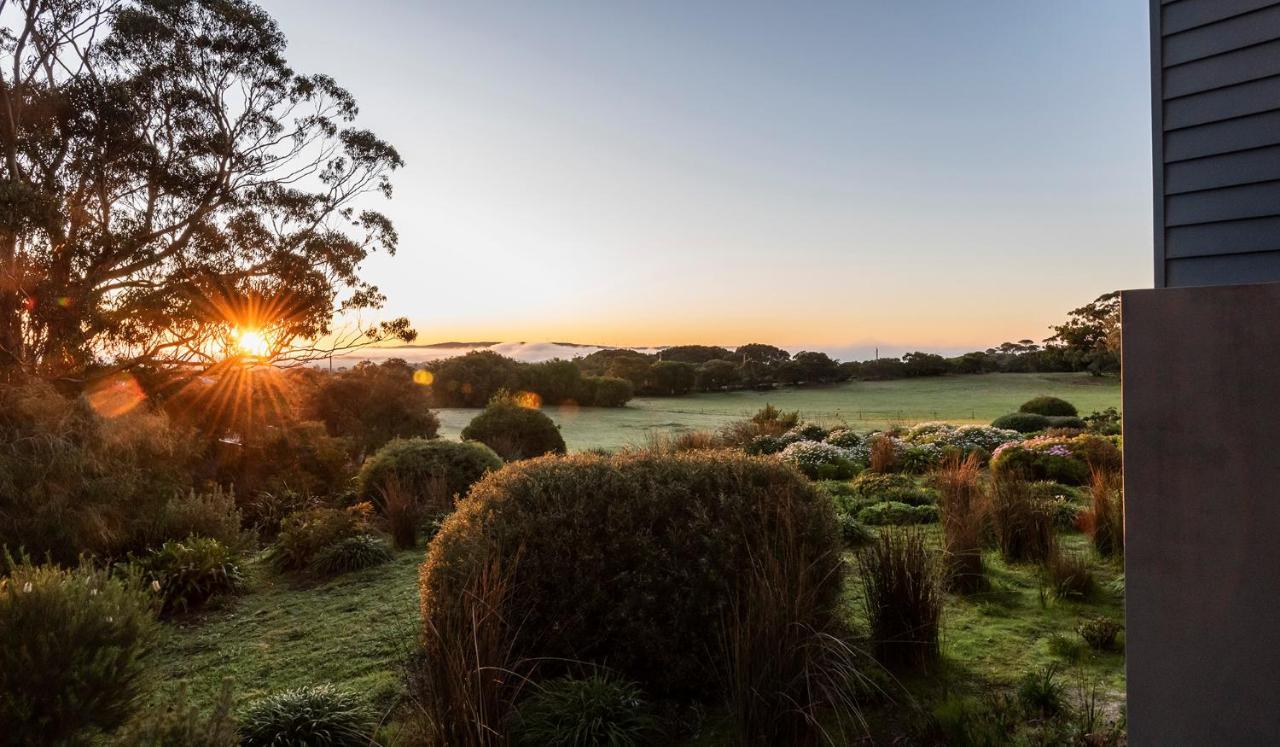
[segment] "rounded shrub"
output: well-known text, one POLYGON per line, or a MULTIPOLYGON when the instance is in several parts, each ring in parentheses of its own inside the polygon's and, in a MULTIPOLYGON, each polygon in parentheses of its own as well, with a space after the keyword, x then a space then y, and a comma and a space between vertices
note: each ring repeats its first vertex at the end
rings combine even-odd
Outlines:
POLYGON ((1031 433, 1043 430, 1051 426, 1051 422, 1047 416, 1036 413, 1026 413, 1020 412, 1001 416, 992 422, 992 427, 1011 430, 1021 433, 1031 433))
POLYGON ((505 460, 514 461, 550 454, 565 454, 566 446, 558 427, 546 414, 538 410, 521 406, 509 400, 499 400, 490 404, 465 427, 461 434, 463 439, 481 442, 489 447, 505 460))
POLYGON ((369 744, 375 727, 374 717, 353 694, 326 685, 303 687, 264 697, 250 703, 240 714, 240 728, 241 744, 245 747, 275 747, 279 745, 324 745, 328 747, 363 747, 369 744))
POLYGON ((145 578, 159 588, 162 616, 198 609, 215 596, 234 593, 243 587, 243 576, 233 551, 217 539, 191 536, 184 540, 166 542, 153 552, 135 561, 145 578))
POLYGON ((932 492, 919 487, 911 477, 903 474, 863 472, 850 484, 853 494, 864 501, 875 502, 884 502, 888 501, 904 503, 912 505, 926 505, 934 502, 934 496, 932 492))
POLYGON ((369 532, 368 518, 373 508, 366 502, 346 509, 318 508, 307 509, 290 514, 282 521, 280 531, 275 542, 268 552, 268 559, 278 570, 297 571, 310 568, 321 552, 342 541, 369 532))
POLYGON ((1087 428, 1087 423, 1082 419, 1076 416, 1048 416, 1049 423, 1049 427, 1063 429, 1074 429, 1083 430, 1087 428))
POLYGON ((464 589, 496 567, 511 575, 503 583, 501 618, 518 622, 504 651, 517 660, 571 660, 603 663, 656 696, 717 697, 719 633, 737 595, 737 583, 752 575, 757 550, 786 541, 797 579, 813 595, 805 617, 793 622, 824 631, 837 616, 842 582, 839 536, 831 500, 791 468, 774 459, 727 452, 648 453, 636 451, 605 457, 585 454, 530 460, 488 475, 475 485, 432 542, 419 581, 426 648, 449 646, 441 631, 467 630, 464 589))
POLYGON ((862 438, 855 431, 844 428, 837 428, 829 433, 826 438, 825 442, 837 447, 851 449, 862 445, 862 438))
POLYGON ((156 636, 152 596, 135 577, 118 578, 84 564, 73 570, 15 562, 6 557, 10 572, 0 580, 0 655, 0 720, 8 744, 49 744, 80 743, 90 732, 115 730, 133 715, 145 690, 146 670, 144 659, 156 636))
POLYGON ((393 558, 393 553, 387 543, 377 537, 367 534, 360 534, 340 540, 325 547, 317 553, 311 565, 312 569, 323 575, 334 575, 366 568, 388 562, 393 558))
POLYGON ((464 496, 474 483, 487 472, 501 468, 503 461, 493 450, 481 443, 470 441, 458 442, 444 439, 393 439, 364 462, 357 479, 357 493, 360 498, 382 508, 384 496, 392 483, 419 501, 438 499, 433 493, 443 488, 446 499, 464 496))
POLYGON ((1035 414, 1051 417, 1074 417, 1078 415, 1077 408, 1068 401, 1052 396, 1039 396, 1025 402, 1019 407, 1019 412, 1035 414))
POLYGON ((812 479, 822 479, 831 480, 848 479, 858 472, 859 466, 853 459, 849 450, 827 444, 820 441, 802 440, 787 445, 779 454, 780 459, 799 468, 804 474, 812 479))
POLYGON ((513 744, 522 747, 593 747, 600 744, 621 747, 651 743, 659 731, 656 719, 646 711, 642 693, 636 685, 597 674, 583 678, 556 678, 537 686, 537 692, 518 703, 512 730, 513 744))

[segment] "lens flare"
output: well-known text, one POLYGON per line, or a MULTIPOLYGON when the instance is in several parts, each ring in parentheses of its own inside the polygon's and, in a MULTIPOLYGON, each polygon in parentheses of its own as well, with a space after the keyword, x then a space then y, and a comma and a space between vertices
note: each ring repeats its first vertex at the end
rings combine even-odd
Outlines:
POLYGON ((413 375, 413 381, 417 384, 425 386, 431 385, 434 379, 433 375, 430 371, 424 370, 416 370, 413 375))
POLYGON ((138 381, 128 373, 119 373, 96 381, 89 385, 85 393, 86 399, 93 410, 103 417, 112 418, 122 415, 132 410, 147 398, 138 381))
POLYGON ((528 409, 539 409, 542 404, 541 398, 537 393, 526 391, 516 392, 512 397, 513 401, 520 407, 528 409))

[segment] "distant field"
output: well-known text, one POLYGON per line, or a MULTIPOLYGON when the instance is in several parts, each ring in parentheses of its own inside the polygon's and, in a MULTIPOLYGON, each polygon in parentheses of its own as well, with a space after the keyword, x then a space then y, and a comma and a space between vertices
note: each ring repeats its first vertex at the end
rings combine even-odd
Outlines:
MULTIPOLYGON (((1085 374, 987 374, 870 382, 855 382, 825 387, 698 394, 675 398, 642 397, 632 400, 627 407, 612 409, 549 407, 543 408, 559 425, 571 451, 599 447, 612 448, 643 442, 648 432, 673 432, 695 429, 714 429, 730 421, 748 416, 768 403, 784 410, 799 410, 805 419, 831 424, 842 423, 859 430, 882 428, 894 424, 937 420, 984 423, 1016 409, 1024 401, 1038 395, 1055 395, 1073 402, 1083 414, 1112 406, 1120 408, 1120 386, 1117 377, 1096 378, 1085 374)), ((478 411, 464 408, 439 409, 442 435, 455 438, 478 411)))

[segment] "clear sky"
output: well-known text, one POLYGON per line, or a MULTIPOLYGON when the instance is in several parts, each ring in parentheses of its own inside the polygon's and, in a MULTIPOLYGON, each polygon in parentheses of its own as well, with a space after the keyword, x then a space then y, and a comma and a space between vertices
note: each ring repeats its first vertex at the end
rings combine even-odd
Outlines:
POLYGON ((389 296, 387 315, 409 315, 424 342, 447 340, 563 340, 620 345, 762 342, 837 350, 879 343, 895 348, 970 349, 1023 337, 1041 338, 1067 311, 1110 289, 1151 286, 1149 95, 1147 4, 1136 0, 847 0, 836 2, 545 1, 541 2, 264 0, 290 39, 290 63, 300 71, 328 73, 353 92, 362 107, 360 123, 394 143, 406 160, 386 209, 402 236, 398 255, 369 261, 365 274, 389 296))

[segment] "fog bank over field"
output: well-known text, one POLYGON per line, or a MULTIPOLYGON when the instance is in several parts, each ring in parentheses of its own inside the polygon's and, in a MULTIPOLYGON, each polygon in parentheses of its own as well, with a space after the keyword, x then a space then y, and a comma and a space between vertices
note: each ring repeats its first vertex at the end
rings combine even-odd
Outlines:
MULTIPOLYGON (((421 345, 385 346, 369 347, 334 357, 335 365, 343 365, 363 360, 380 361, 397 358, 413 363, 424 363, 465 354, 477 350, 489 350, 522 362, 540 362, 558 358, 569 359, 580 357, 602 350, 619 347, 559 342, 447 342, 421 345)), ((957 348, 953 347, 918 347, 894 345, 857 344, 844 346, 781 346, 793 354, 807 349, 823 352, 841 361, 864 360, 880 357, 897 357, 916 350, 950 356, 958 355, 980 347, 957 348)), ((650 346, 629 348, 647 353, 654 353, 668 346, 650 346)), ((732 351, 737 345, 724 345, 732 351)))

